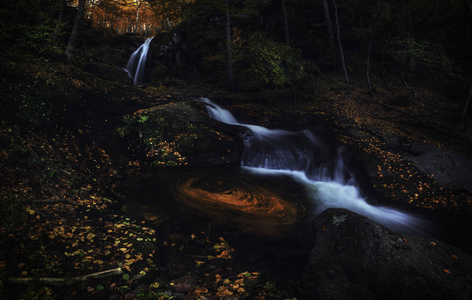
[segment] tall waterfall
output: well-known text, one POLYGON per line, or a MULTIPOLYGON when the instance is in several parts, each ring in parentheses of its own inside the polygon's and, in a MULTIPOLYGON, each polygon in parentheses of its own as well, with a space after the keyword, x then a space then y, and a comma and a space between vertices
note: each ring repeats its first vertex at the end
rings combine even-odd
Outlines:
POLYGON ((146 61, 150 43, 153 37, 146 39, 145 43, 140 46, 130 57, 126 66, 125 71, 127 71, 129 75, 133 80, 134 85, 142 84, 145 66, 146 61))
POLYGON ((278 129, 268 129, 261 126, 244 124, 239 123, 231 113, 206 98, 200 98, 199 101, 205 104, 210 117, 225 123, 245 127, 249 130, 244 136, 244 149, 241 166, 253 173, 272 175, 288 175, 304 186, 307 196, 316 203, 316 213, 320 213, 328 208, 344 208, 368 217, 381 224, 392 229, 407 231, 422 231, 419 227, 421 223, 419 219, 402 212, 389 208, 369 205, 360 194, 353 175, 345 168, 342 151, 338 150, 336 155, 328 161, 322 157, 328 150, 326 145, 309 131, 292 132, 278 129))

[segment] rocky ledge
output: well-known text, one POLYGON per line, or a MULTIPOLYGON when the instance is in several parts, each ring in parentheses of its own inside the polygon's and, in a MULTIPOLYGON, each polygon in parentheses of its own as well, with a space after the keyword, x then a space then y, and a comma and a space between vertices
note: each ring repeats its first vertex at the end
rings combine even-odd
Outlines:
POLYGON ((472 288, 472 257, 459 249, 433 239, 416 237, 392 231, 367 218, 344 209, 328 209, 318 216, 313 223, 316 233, 316 243, 312 251, 303 278, 304 283, 312 299, 470 299, 472 288))

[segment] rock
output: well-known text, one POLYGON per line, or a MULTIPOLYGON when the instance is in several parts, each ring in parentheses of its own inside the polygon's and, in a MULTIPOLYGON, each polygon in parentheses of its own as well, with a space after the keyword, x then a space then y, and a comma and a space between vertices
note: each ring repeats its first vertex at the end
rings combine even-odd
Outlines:
POLYGON ((458 249, 438 241, 405 235, 387 229, 367 218, 344 209, 327 209, 313 221, 316 232, 316 243, 310 254, 309 262, 303 276, 303 281, 309 292, 311 299, 469 299, 472 291, 472 257, 458 249))
POLYGON ((82 67, 85 71, 102 78, 110 80, 119 81, 124 81, 128 76, 124 70, 115 66, 99 62, 90 62, 92 63, 87 63, 82 67))
POLYGON ((123 298, 125 300, 130 300, 135 298, 135 295, 132 293, 126 293, 123 298))
POLYGON ((151 161, 153 166, 170 166, 191 165, 195 166, 206 165, 240 165, 243 144, 239 134, 240 129, 230 125, 223 124, 212 119, 205 113, 203 105, 192 101, 178 101, 141 110, 123 118, 122 123, 116 128, 121 138, 122 148, 127 150, 126 156, 132 160, 151 161))
POLYGON ((413 144, 410 149, 410 152, 414 155, 405 157, 405 160, 409 161, 412 163, 422 172, 433 177, 436 182, 443 187, 453 190, 459 191, 464 189, 470 193, 472 193, 472 177, 470 176, 472 169, 472 160, 454 152, 441 149, 434 145, 420 144, 413 144))
MULTIPOLYGON (((180 293, 176 293, 174 294, 172 299, 179 300, 193 300, 195 299, 195 295, 187 295, 180 293)), ((201 299, 203 298, 198 298, 201 299)))
POLYGON ((174 285, 172 287, 173 292, 178 293, 186 293, 191 292, 195 289, 195 285, 196 281, 194 277, 190 275, 186 275, 174 281, 174 285))

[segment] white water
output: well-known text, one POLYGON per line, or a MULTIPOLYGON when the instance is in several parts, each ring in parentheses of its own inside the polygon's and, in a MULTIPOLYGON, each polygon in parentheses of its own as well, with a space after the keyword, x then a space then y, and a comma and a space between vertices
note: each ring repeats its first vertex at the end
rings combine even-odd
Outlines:
POLYGON ((142 84, 145 66, 146 61, 150 43, 153 37, 146 39, 145 43, 140 46, 130 57, 126 66, 125 70, 133 80, 134 85, 142 84))
POLYGON ((352 174, 345 168, 341 149, 338 150, 333 162, 320 160, 318 156, 328 151, 326 145, 318 139, 309 131, 293 132, 277 129, 268 129, 261 126, 244 124, 239 123, 229 111, 222 108, 206 98, 200 98, 199 101, 205 104, 210 117, 227 124, 242 126, 249 129, 244 138, 244 151, 242 161, 242 167, 254 173, 272 175, 286 175, 290 176, 305 187, 308 197, 316 203, 316 215, 328 208, 344 208, 365 216, 391 229, 405 231, 421 231, 419 219, 402 212, 389 208, 369 205, 360 194, 352 174))

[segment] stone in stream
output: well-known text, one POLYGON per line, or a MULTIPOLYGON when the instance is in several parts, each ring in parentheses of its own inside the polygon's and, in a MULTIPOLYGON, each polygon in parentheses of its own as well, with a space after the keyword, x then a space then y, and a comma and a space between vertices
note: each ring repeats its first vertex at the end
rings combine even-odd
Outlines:
POLYGON ((311 299, 470 299, 472 288, 472 257, 459 249, 435 240, 405 235, 387 229, 367 218, 344 209, 328 209, 318 216, 313 223, 316 230, 316 243, 310 254, 309 262, 302 278, 311 299))

